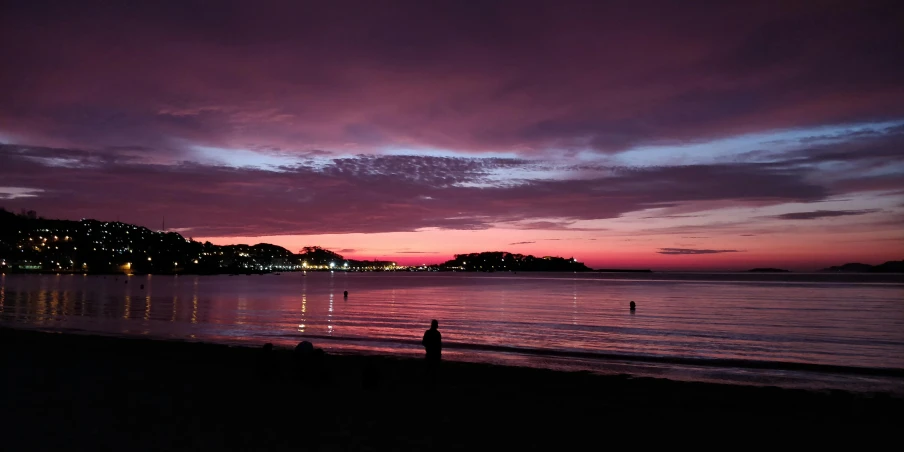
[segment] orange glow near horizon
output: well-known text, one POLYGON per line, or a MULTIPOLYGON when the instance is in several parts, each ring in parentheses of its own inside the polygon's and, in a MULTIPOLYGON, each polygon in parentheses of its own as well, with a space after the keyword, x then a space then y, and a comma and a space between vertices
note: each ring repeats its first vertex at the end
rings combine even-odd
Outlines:
POLYGON ((627 236, 605 235, 599 232, 499 229, 481 230, 428 230, 413 232, 358 234, 293 235, 250 237, 213 237, 201 239, 220 245, 238 243, 272 243, 296 252, 305 246, 318 245, 352 259, 391 260, 403 265, 439 264, 458 254, 486 251, 503 251, 540 256, 573 257, 592 268, 613 268, 671 270, 745 270, 756 267, 777 267, 800 271, 817 270, 828 266, 854 262, 874 264, 901 259, 904 254, 904 238, 899 234, 879 239, 860 237, 864 234, 827 234, 802 237, 797 234, 771 235, 765 240, 760 237, 726 236, 709 238, 703 243, 698 239, 680 239, 671 235, 627 236), (737 250, 707 254, 661 254, 662 249, 684 249, 737 250))
POLYGON ((390 260, 406 264, 437 264, 461 253, 492 251, 572 257, 590 266, 663 270, 745 270, 763 266, 802 271, 855 262, 874 264, 904 259, 904 76, 900 67, 900 21, 896 14, 877 14, 873 2, 840 2, 829 9, 815 1, 789 8, 764 7, 758 2, 715 2, 702 9, 666 1, 637 11, 599 1, 579 8, 559 4, 527 9, 520 2, 475 8, 468 2, 453 2, 451 8, 421 1, 418 8, 388 8, 380 2, 358 2, 354 14, 331 2, 283 2, 276 8, 243 1, 217 10, 214 21, 202 14, 186 15, 181 2, 155 2, 154 8, 94 8, 71 2, 4 8, 0 21, 15 48, 4 53, 4 91, 0 105, 0 208, 34 217, 120 221, 221 244, 270 242, 296 252, 303 246, 323 246, 350 258, 390 260))

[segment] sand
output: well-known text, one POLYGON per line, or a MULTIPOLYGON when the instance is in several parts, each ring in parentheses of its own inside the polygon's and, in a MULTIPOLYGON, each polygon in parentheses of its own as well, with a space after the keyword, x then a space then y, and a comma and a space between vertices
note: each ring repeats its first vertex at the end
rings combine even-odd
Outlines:
POLYGON ((277 349, 267 358, 260 349, 209 344, 49 333, 0 328, 3 387, 0 402, 3 432, 0 447, 5 450, 526 450, 610 449, 626 442, 631 449, 656 443, 729 446, 778 445, 787 440, 838 445, 841 439, 856 440, 859 446, 897 438, 904 419, 904 399, 884 394, 860 394, 694 383, 443 361, 433 374, 423 360, 375 356, 325 356, 300 370, 291 351, 277 349))

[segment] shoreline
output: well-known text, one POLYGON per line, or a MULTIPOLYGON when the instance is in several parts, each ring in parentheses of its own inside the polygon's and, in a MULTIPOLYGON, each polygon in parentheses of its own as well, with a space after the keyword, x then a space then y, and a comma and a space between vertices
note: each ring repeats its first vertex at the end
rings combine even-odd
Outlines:
MULTIPOLYGON (((605 370, 605 364, 657 364, 719 369, 761 370, 780 372, 809 372, 835 376, 889 377, 904 379, 904 368, 882 367, 870 367, 800 362, 759 360, 728 358, 699 358, 675 356, 635 355, 589 351, 572 351, 444 341, 443 349, 448 352, 487 352, 530 357, 540 357, 562 359, 583 359, 589 362, 599 362, 605 370)), ((190 340, 141 334, 120 334, 111 332, 71 329, 47 329, 31 326, 13 327, 0 324, 0 331, 7 330, 45 334, 57 334, 67 336, 85 336, 111 339, 142 340, 157 342, 202 344, 235 348, 252 348, 249 340, 213 342, 202 340, 190 340)), ((296 343, 302 341, 359 344, 394 344, 420 350, 420 341, 415 339, 348 337, 313 334, 288 334, 270 339, 276 349, 289 350, 279 345, 289 338, 296 343)), ((413 359, 410 354, 401 353, 397 354, 375 351, 356 351, 336 350, 331 352, 338 356, 367 356, 391 359, 413 359)), ((529 369, 560 371, 543 367, 527 366, 513 366, 508 364, 483 361, 446 359, 446 362, 481 364, 503 367, 522 367, 529 369)), ((562 372, 587 372, 611 376, 611 372, 595 372, 591 370, 579 369, 562 372)), ((884 392, 880 391, 859 391, 847 389, 829 388, 835 390, 857 393, 884 392)), ((730 385, 746 385, 742 382, 725 382, 730 385)), ((257 342, 262 344, 268 339, 261 337, 257 342)), ((643 379, 647 376, 626 375, 643 379)), ((691 382, 695 380, 675 380, 691 382)))
POLYGON ((100 446, 145 450, 263 448, 274 450, 297 450, 302 443, 314 449, 397 450, 455 450, 489 448, 499 440, 499 448, 562 448, 562 441, 597 441, 600 426, 629 429, 680 424, 746 430, 769 427, 764 435, 808 436, 836 426, 852 434, 869 432, 870 439, 894 435, 904 417, 904 399, 884 393, 855 393, 692 382, 446 361, 433 371, 419 358, 328 354, 316 363, 299 369, 291 350, 276 349, 266 356, 262 349, 195 342, 53 333, 0 327, 0 353, 3 357, 3 420, 12 437, 9 450, 66 449, 96 450, 100 446), (515 431, 532 434, 513 437, 515 431), (49 434, 45 425, 55 426, 49 434))
MULTIPOLYGON (((558 358, 580 358, 610 362, 671 364, 717 368, 734 368, 763 370, 821 372, 831 374, 897 377, 904 378, 904 368, 867 367, 785 361, 751 360, 728 358, 717 359, 711 358, 695 358, 675 356, 634 355, 588 351, 568 351, 507 346, 452 342, 444 342, 444 349, 452 350, 483 351, 558 358)), ((377 342, 419 346, 420 342, 416 340, 390 339, 391 338, 375 339, 352 337, 341 337, 322 335, 301 334, 292 336, 300 340, 322 340, 353 343, 370 343, 377 342)))

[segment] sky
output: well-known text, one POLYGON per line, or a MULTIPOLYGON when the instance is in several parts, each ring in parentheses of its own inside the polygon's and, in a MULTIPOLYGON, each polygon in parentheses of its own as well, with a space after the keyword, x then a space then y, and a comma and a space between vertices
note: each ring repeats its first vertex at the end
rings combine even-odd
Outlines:
POLYGON ((291 249, 317 244, 357 259, 389 259, 405 264, 436 263, 460 253, 494 251, 574 257, 592 267, 674 270, 741 270, 762 266, 809 270, 850 262, 879 263, 904 257, 904 9, 893 1, 708 2, 640 1, 622 2, 515 1, 453 2, 14 1, 0 3, 0 205, 8 210, 33 209, 46 218, 118 220, 170 231, 219 244, 267 242, 291 249))

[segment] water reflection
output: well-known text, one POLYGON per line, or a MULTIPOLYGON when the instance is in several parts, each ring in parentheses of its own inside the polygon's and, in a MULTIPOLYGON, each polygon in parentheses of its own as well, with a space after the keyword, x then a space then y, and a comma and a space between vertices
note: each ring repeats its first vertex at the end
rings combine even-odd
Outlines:
POLYGON ((124 298, 124 311, 123 318, 127 320, 128 320, 130 316, 131 304, 131 296, 127 293, 124 298))
POLYGON ((904 306, 900 303, 903 285, 853 284, 749 284, 691 281, 634 281, 488 275, 437 275, 312 273, 305 276, 193 277, 190 285, 184 277, 159 276, 152 278, 135 277, 127 285, 116 277, 0 276, 0 322, 107 332, 142 331, 154 336, 293 344, 304 334, 333 348, 342 340, 354 339, 362 347, 414 350, 425 323, 437 317, 451 342, 491 347, 506 346, 567 352, 580 351, 666 356, 770 360, 878 367, 904 367, 904 306), (637 300, 645 314, 625 316, 626 300, 637 300), (336 291, 349 289, 354 298, 336 305, 336 291), (147 293, 135 285, 145 281, 147 293))
POLYGON ((301 322, 298 327, 298 333, 305 333, 305 323, 306 319, 307 303, 306 295, 303 291, 302 295, 301 312, 301 316, 300 320, 301 322))
POLYGON ((396 302, 396 292, 394 288, 391 290, 390 305, 390 314, 394 315, 396 312, 395 308, 396 302))
POLYGON ((194 294, 192 298, 192 308, 191 323, 193 324, 197 324, 198 322, 198 298, 197 294, 194 294))
POLYGON ((42 324, 46 313, 46 301, 48 293, 46 290, 42 289, 37 294, 36 304, 37 310, 35 317, 38 324, 42 324))
POLYGON ((172 315, 170 319, 171 324, 172 323, 176 321, 178 305, 178 295, 174 295, 173 297, 172 304, 172 315))
POLYGON ((243 325, 246 323, 247 313, 247 305, 248 301, 247 297, 239 297, 238 300, 237 313, 237 317, 235 323, 238 325, 243 325))
POLYGON ((62 293, 62 303, 61 301, 62 315, 65 316, 69 316, 71 313, 70 309, 72 308, 72 291, 67 290, 62 293))
POLYGON ((577 283, 575 282, 572 288, 572 324, 573 326, 577 325, 577 283))
POLYGON ((334 299, 333 301, 334 296, 332 292, 333 288, 332 281, 332 271, 331 274, 331 280, 329 298, 329 303, 327 319, 327 334, 332 335, 333 330, 332 319, 333 307, 334 299))

